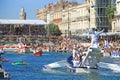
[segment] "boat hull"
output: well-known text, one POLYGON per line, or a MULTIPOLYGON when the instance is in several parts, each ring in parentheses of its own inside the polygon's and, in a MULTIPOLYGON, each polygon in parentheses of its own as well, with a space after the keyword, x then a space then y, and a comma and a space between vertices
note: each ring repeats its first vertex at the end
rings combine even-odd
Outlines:
POLYGON ((26 65, 28 63, 24 62, 12 62, 12 65, 26 65))
POLYGON ((41 56, 42 54, 42 52, 40 51, 35 53, 34 52, 34 56, 41 56))
POLYGON ((10 60, 4 59, 2 59, 2 62, 8 62, 10 60))

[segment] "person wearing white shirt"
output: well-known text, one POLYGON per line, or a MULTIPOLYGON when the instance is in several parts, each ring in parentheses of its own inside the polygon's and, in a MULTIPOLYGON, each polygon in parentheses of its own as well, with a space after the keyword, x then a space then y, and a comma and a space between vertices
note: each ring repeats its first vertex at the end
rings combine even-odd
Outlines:
POLYGON ((91 46, 89 47, 94 48, 98 48, 98 39, 100 34, 104 32, 104 28, 102 31, 98 32, 96 31, 98 30, 92 31, 91 44, 91 46))

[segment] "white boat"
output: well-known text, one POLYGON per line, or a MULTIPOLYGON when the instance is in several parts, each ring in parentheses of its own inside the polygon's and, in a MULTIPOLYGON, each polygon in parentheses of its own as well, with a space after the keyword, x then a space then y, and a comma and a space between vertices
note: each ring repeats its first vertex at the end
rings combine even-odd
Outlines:
POLYGON ((3 46, 3 51, 5 51, 5 52, 18 52, 18 53, 29 53, 30 52, 30 48, 27 47, 27 46, 24 45, 23 46, 19 44, 6 44, 3 46), (24 46, 24 47, 23 47, 24 46))
POLYGON ((72 56, 67 59, 67 62, 70 64, 67 66, 70 72, 81 73, 89 73, 87 72, 98 70, 98 68, 97 64, 100 60, 101 56, 101 50, 98 48, 91 48, 93 49, 88 49, 88 51, 84 53, 86 53, 86 55, 84 59, 83 59, 80 65, 80 67, 74 67, 73 64, 72 59, 73 61, 72 56))
POLYGON ((3 54, 0 54, 0 80, 3 79, 1 80, 6 79, 8 79, 9 80, 10 78, 9 74, 3 69, 2 64, 2 56, 1 55, 3 54))
POLYGON ((17 52, 18 50, 18 44, 5 44, 3 48, 4 51, 9 52, 17 52))
POLYGON ((0 68, 0 79, 8 79, 9 80, 10 78, 9 74, 2 68, 0 68))
POLYGON ((4 54, 4 50, 2 49, 0 49, 0 54, 4 54))

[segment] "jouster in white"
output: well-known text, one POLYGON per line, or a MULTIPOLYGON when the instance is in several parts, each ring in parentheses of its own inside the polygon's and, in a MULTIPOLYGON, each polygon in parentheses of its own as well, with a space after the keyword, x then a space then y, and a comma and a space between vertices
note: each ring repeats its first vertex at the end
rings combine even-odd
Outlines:
POLYGON ((91 44, 91 46, 89 47, 94 48, 98 48, 98 39, 100 34, 103 33, 104 30, 103 30, 99 32, 95 31, 92 31, 91 44))

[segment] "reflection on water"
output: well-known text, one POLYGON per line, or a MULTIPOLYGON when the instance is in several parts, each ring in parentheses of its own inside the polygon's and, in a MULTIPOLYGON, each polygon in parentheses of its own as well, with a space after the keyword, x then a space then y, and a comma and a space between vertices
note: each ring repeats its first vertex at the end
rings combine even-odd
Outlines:
POLYGON ((63 67, 51 69, 47 71, 43 71, 43 65, 46 65, 53 62, 58 61, 64 60, 68 58, 71 55, 69 54, 63 54, 54 52, 50 52, 50 53, 45 52, 44 54, 43 52, 43 56, 37 57, 32 55, 32 53, 28 54, 7 53, 3 55, 3 59, 4 58, 9 60, 9 62, 3 63, 3 66, 11 76, 12 80, 27 80, 25 79, 30 80, 114 80, 118 79, 119 80, 120 75, 119 73, 114 75, 111 75, 111 73, 107 72, 108 75, 104 74, 102 74, 106 72, 101 73, 103 72, 97 71, 90 71, 90 73, 82 73, 78 74, 70 72, 69 71, 67 68, 68 67, 63 67), (20 65, 14 66, 16 65, 11 65, 12 61, 13 62, 15 61, 23 61, 27 62, 27 65, 20 65), (113 78, 112 78, 113 76, 115 77, 113 78), (118 76, 114 76, 116 75, 117 75, 118 76), (108 77, 105 76, 110 76, 108 77))

